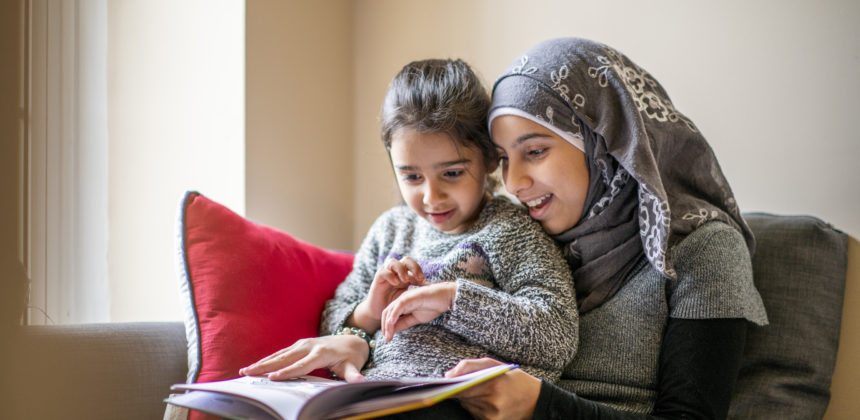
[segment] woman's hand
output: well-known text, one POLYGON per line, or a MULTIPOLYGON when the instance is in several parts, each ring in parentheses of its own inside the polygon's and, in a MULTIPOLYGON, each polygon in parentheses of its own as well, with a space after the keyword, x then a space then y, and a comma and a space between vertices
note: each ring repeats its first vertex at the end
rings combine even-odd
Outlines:
MULTIPOLYGON (((462 392, 457 396, 463 407, 479 419, 532 419, 541 388, 541 381, 520 369, 516 369, 462 392)), ((479 359, 463 359, 453 368, 445 373, 445 377, 455 377, 502 363, 488 357, 479 359)))
POLYGON ((406 291, 412 285, 425 285, 425 278, 419 264, 410 257, 406 256, 399 260, 391 258, 377 271, 366 298, 356 308, 350 318, 346 321, 346 325, 361 328, 371 335, 379 329, 383 310, 393 301, 406 291))
POLYGON ((411 289, 404 292, 386 307, 382 315, 381 326, 385 342, 391 341, 395 333, 402 331, 415 325, 428 322, 451 309, 456 294, 457 286, 456 282, 444 282, 411 289))
POLYGON ((361 338, 351 335, 333 335, 313 338, 302 339, 290 346, 264 358, 247 367, 240 369, 239 374, 249 376, 266 374, 270 380, 282 380, 305 375, 316 369, 328 368, 336 375, 344 379, 348 382, 356 382, 365 379, 359 371, 369 357, 369 349, 367 343, 361 338))

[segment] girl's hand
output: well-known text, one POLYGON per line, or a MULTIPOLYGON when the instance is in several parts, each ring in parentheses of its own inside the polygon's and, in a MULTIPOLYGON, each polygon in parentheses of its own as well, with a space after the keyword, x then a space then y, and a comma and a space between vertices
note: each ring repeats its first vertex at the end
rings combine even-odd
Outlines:
MULTIPOLYGON (((462 406, 479 419, 532 419, 541 388, 541 381, 520 369, 516 369, 483 383, 459 393, 457 397, 460 401, 462 406)), ((488 358, 462 360, 453 368, 445 373, 445 377, 454 377, 496 365, 501 364, 501 362, 488 358)))
POLYGON ((305 375, 316 369, 329 368, 333 373, 349 382, 357 382, 363 380, 360 370, 369 357, 369 349, 367 343, 359 337, 350 335, 332 335, 321 337, 302 339, 290 346, 264 358, 249 366, 240 369, 239 374, 250 376, 266 374, 270 380, 282 380, 305 375))
POLYGON ((388 305, 406 291, 412 285, 425 285, 425 278, 419 264, 410 257, 406 256, 398 260, 391 257, 376 273, 367 296, 355 309, 352 316, 347 320, 346 325, 357 327, 363 329, 370 334, 375 333, 380 327, 380 322, 383 311, 388 305))
POLYGON ((456 294, 457 286, 456 282, 437 283, 405 291, 385 308, 382 315, 381 326, 385 341, 388 342, 392 340, 394 334, 418 324, 428 322, 451 309, 456 294))

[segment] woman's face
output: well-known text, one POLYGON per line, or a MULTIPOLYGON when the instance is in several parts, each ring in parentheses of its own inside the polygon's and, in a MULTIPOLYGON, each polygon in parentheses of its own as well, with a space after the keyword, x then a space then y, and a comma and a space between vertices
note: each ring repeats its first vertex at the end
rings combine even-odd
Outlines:
POLYGON ((539 221, 546 232, 550 234, 559 234, 573 227, 580 219, 585 203, 589 182, 589 176, 584 152, 543 126, 524 118, 511 115, 504 115, 494 119, 492 123, 493 141, 500 149, 505 188, 527 206, 531 217, 539 221))

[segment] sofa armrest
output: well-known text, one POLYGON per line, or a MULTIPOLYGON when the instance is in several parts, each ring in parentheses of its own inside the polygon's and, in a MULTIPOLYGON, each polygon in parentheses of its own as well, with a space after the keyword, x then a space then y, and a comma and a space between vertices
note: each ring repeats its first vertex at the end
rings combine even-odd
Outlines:
POLYGON ((847 273, 839 347, 831 387, 831 399, 823 420, 855 419, 860 411, 860 359, 860 242, 855 238, 850 238, 848 250, 847 273))
POLYGON ((165 411, 164 398, 168 396, 170 384, 184 382, 187 370, 186 343, 184 325, 180 322, 154 322, 150 323, 112 323, 22 327, 17 335, 11 373, 13 399, 5 406, 9 418, 161 419, 165 411))

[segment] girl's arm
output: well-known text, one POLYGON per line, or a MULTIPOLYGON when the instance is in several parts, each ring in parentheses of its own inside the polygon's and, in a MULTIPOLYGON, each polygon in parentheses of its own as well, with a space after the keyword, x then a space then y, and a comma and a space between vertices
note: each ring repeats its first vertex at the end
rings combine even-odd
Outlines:
POLYGON ((377 237, 377 232, 384 232, 385 224, 384 215, 377 219, 373 224, 355 256, 353 268, 344 281, 337 287, 334 297, 325 303, 320 322, 320 335, 331 335, 344 326, 353 313, 356 307, 366 296, 376 273, 381 244, 381 239, 377 237))

